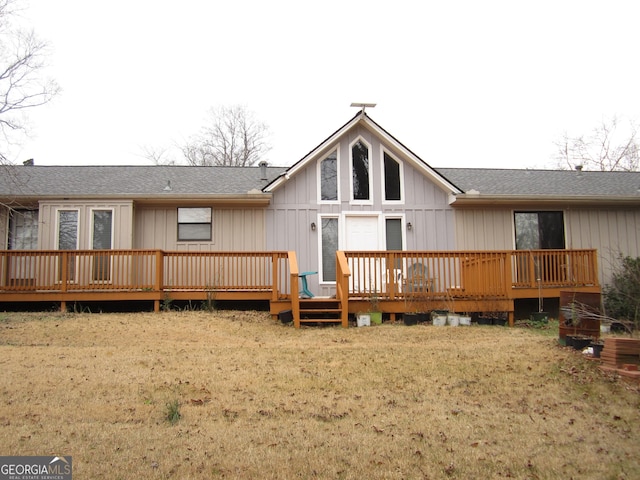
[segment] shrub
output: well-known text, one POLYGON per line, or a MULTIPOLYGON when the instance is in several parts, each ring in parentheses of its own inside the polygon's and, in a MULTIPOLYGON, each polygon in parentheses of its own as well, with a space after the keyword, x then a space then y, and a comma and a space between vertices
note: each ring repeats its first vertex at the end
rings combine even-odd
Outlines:
POLYGON ((605 285, 604 292, 604 305, 608 316, 622 320, 632 321, 637 329, 640 318, 640 257, 635 258, 619 256, 619 262, 614 271, 611 284, 605 285))

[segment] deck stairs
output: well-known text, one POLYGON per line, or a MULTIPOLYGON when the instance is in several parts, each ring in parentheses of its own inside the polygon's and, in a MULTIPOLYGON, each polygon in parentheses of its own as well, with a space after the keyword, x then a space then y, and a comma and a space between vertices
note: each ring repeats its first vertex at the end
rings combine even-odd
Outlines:
POLYGON ((312 297, 314 298, 300 298, 300 324, 326 324, 335 323, 340 324, 342 311, 340 301, 335 298, 312 297))

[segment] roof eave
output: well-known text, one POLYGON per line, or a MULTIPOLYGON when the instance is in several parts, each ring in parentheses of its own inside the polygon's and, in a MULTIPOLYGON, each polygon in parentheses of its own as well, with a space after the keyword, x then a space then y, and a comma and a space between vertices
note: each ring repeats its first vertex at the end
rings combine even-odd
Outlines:
POLYGON ((139 204, 199 204, 222 205, 251 206, 261 207, 270 205, 272 195, 267 193, 227 194, 212 194, 186 195, 178 193, 169 193, 167 194, 148 195, 142 194, 96 195, 72 195, 16 196, 8 197, 4 199, 0 199, 0 203, 11 204, 32 204, 39 201, 82 201, 86 200, 99 201, 112 201, 116 200, 123 201, 129 200, 139 204))
POLYGON ((570 196, 564 195, 560 196, 556 195, 491 195, 475 194, 471 194, 466 194, 452 195, 449 202, 453 207, 478 206, 505 205, 513 206, 528 205, 534 204, 537 205, 558 205, 605 206, 640 206, 640 195, 634 196, 570 196))

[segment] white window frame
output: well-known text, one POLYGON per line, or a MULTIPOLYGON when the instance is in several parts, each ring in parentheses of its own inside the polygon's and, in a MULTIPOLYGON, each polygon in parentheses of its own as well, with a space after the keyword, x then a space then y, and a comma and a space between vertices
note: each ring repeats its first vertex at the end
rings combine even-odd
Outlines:
MULTIPOLYGON (((93 207, 89 209, 91 229, 90 230, 89 249, 93 250, 94 240, 95 221, 94 214, 95 211, 111 211, 111 237, 110 242, 111 246, 110 249, 114 249, 115 229, 115 212, 113 208, 107 208, 93 207)), ((107 279, 101 280, 96 280, 93 275, 95 266, 92 261, 90 273, 90 283, 112 283, 113 269, 113 256, 110 254, 109 263, 109 274, 107 279)))
POLYGON ((337 241, 338 245, 337 250, 340 250, 343 244, 343 233, 344 227, 343 216, 338 214, 320 214, 317 216, 318 234, 318 276, 320 285, 335 285, 337 279, 335 280, 324 280, 323 262, 322 260, 323 253, 322 246, 322 220, 328 218, 337 219, 338 235, 337 241))
POLYGON ((115 212, 113 208, 109 208, 92 207, 90 210, 90 217, 91 227, 89 243, 89 248, 93 250, 94 232, 94 211, 110 211, 111 213, 112 228, 111 229, 111 249, 114 249, 115 231, 115 212))
POLYGON ((55 237, 55 246, 56 250, 60 250, 59 239, 60 241, 60 230, 59 232, 60 224, 60 212, 70 212, 75 211, 78 215, 77 224, 76 241, 75 250, 79 249, 81 226, 82 225, 81 210, 78 208, 69 208, 61 207, 56 209, 56 214, 55 237))
POLYGON ((213 242, 213 236, 214 214, 213 208, 209 206, 185 206, 183 207, 177 207, 176 212, 176 238, 178 243, 187 242, 213 242), (180 225, 183 224, 187 225, 190 224, 198 224, 205 225, 205 223, 187 222, 180 222, 180 209, 186 210, 193 209, 209 209, 210 213, 209 226, 209 239, 180 239, 180 225))
MULTIPOLYGON (((70 212, 74 211, 77 212, 76 239, 76 244, 74 250, 79 250, 82 221, 81 208, 74 208, 59 207, 55 209, 55 249, 60 251, 60 246, 59 242, 60 238, 60 212, 70 212)), ((67 279, 68 283, 78 283, 79 272, 78 270, 79 266, 77 261, 74 261, 73 270, 73 279, 67 279)), ((62 272, 60 270, 59 262, 57 262, 57 267, 56 282, 61 283, 62 272)))
POLYGON ((317 193, 318 203, 323 204, 339 204, 341 197, 340 192, 341 188, 340 161, 340 149, 338 144, 334 149, 331 150, 320 158, 317 163, 317 193), (337 200, 322 200, 322 162, 327 159, 329 155, 335 152, 336 154, 336 174, 337 178, 336 180, 337 196, 337 200))
POLYGON ((349 144, 349 168, 348 177, 349 181, 350 201, 350 205, 373 205, 374 201, 373 176, 373 152, 372 145, 361 136, 359 136, 349 144), (368 155, 369 199, 365 200, 358 200, 354 199, 353 178, 353 146, 359 142, 363 143, 367 147, 368 155))
POLYGON ((391 205, 402 205, 405 203, 404 176, 404 163, 395 155, 381 145, 380 148, 380 157, 381 187, 381 198, 382 204, 391 205), (398 163, 399 167, 400 195, 400 200, 386 200, 386 180, 384 160, 385 154, 392 158, 392 159, 398 163))
POLYGON ((386 243, 386 220, 401 220, 402 244, 402 251, 407 251, 407 237, 406 233, 407 231, 406 222, 406 218, 404 214, 384 214, 383 217, 383 230, 385 242, 385 250, 389 249, 386 243))

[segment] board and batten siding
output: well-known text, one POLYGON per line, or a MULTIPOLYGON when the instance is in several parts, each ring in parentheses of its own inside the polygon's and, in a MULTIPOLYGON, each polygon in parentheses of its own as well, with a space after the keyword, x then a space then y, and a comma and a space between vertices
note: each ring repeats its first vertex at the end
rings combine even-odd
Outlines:
POLYGON ((567 238, 567 248, 596 248, 598 252, 598 262, 601 284, 604 285, 610 281, 612 273, 619 264, 619 256, 640 257, 640 210, 628 208, 600 208, 596 209, 566 209, 565 214, 565 226, 567 238))
POLYGON ((134 249, 159 249, 171 251, 265 251, 265 214, 263 209, 241 208, 230 208, 220 209, 212 207, 212 241, 177 241, 177 207, 162 207, 138 206, 135 212, 135 230, 134 249))
POLYGON ((0 237, 2 240, 2 244, 0 244, 0 249, 8 249, 8 243, 9 221, 9 208, 2 206, 0 206, 0 237))
POLYGON ((113 210, 112 249, 131 249, 133 237, 133 201, 41 201, 39 205, 40 211, 40 219, 38 233, 39 249, 48 250, 57 248, 57 239, 58 211, 63 210, 78 210, 78 249, 92 249, 92 210, 113 210))
MULTIPOLYGON (((565 245, 567 249, 598 249, 598 264, 601 286, 609 282, 619 255, 635 257, 640 256, 640 211, 634 208, 544 208, 544 210, 552 210, 563 211, 565 226, 565 245)), ((456 238, 458 250, 510 250, 515 248, 514 209, 456 209, 456 238)), ((524 208, 519 210, 537 210, 524 208)))
MULTIPOLYGON (((403 219, 404 244, 407 250, 452 250, 455 246, 454 223, 454 213, 448 202, 448 194, 427 178, 424 173, 413 166, 403 154, 381 140, 369 130, 357 125, 307 162, 306 166, 299 170, 273 192, 272 201, 266 212, 267 218, 267 248, 271 250, 292 250, 297 252, 299 271, 319 271, 320 255, 321 218, 325 215, 338 217, 340 230, 345 226, 344 220, 349 214, 376 215, 382 218, 390 217, 403 219), (350 147, 359 137, 370 146, 370 170, 372 177, 372 201, 368 204, 357 204, 350 201, 351 194, 350 147), (338 152, 339 198, 338 202, 319 202, 319 170, 318 163, 334 150, 338 152), (399 203, 384 202, 382 154, 383 148, 402 164, 403 201, 399 203), (405 228, 409 222, 412 227, 411 232, 405 228), (315 232, 310 226, 313 222, 316 226, 315 232)), ((318 274, 308 277, 310 288, 317 295, 325 296, 335 294, 335 285, 320 283, 318 274)), ((342 230, 339 234, 341 249, 345 239, 342 230)))

